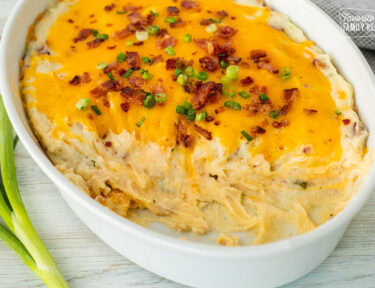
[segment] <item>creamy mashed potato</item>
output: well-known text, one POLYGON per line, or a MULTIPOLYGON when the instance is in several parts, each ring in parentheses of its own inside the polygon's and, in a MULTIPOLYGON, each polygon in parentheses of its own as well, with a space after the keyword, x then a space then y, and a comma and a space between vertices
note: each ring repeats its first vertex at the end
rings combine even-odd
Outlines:
POLYGON ((216 233, 220 245, 239 245, 268 243, 307 232, 326 222, 342 210, 359 188, 370 163, 365 144, 368 133, 355 111, 352 87, 337 72, 330 59, 284 15, 263 6, 260 1, 201 0, 197 1, 141 0, 134 5, 125 0, 97 1, 82 0, 66 1, 53 2, 31 27, 20 83, 25 105, 33 130, 53 163, 71 181, 94 199, 121 215, 144 225, 159 221, 181 232, 191 231, 199 234, 216 233))

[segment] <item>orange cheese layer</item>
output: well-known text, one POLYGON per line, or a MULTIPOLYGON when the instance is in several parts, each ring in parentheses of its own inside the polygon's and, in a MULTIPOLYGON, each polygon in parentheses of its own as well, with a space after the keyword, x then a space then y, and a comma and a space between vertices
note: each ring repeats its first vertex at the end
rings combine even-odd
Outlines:
MULTIPOLYGON (((331 96, 331 83, 312 63, 314 56, 309 50, 315 44, 312 42, 296 43, 289 39, 286 34, 268 25, 270 14, 269 9, 243 6, 238 5, 229 0, 200 1, 201 11, 183 9, 172 0, 143 0, 136 3, 143 6, 141 13, 146 16, 150 10, 157 11, 159 15, 153 24, 168 29, 169 34, 178 40, 175 50, 176 56, 194 60, 193 68, 197 71, 201 71, 198 59, 207 55, 206 51, 196 45, 193 41, 189 43, 184 42, 185 33, 192 33, 193 39, 212 37, 199 22, 203 19, 217 18, 207 11, 226 10, 229 14, 220 25, 228 25, 239 30, 231 39, 237 55, 250 64, 248 68, 240 67, 239 79, 251 76, 257 86, 267 86, 267 94, 274 105, 283 105, 283 89, 298 88, 301 96, 297 100, 288 114, 278 119, 287 119, 291 125, 280 129, 271 125, 263 126, 265 120, 272 124, 273 119, 262 113, 252 116, 246 111, 227 110, 214 117, 221 123, 217 126, 212 122, 199 121, 199 125, 212 132, 229 151, 234 151, 243 139, 240 133, 241 129, 248 131, 254 126, 258 125, 266 128, 266 133, 258 136, 257 145, 249 145, 252 154, 264 154, 267 160, 274 161, 284 154, 294 151, 304 144, 313 144, 313 150, 310 155, 318 159, 323 158, 330 162, 341 157, 340 130, 340 120, 334 114, 335 104, 331 96), (289 67, 293 76, 288 80, 282 80, 279 74, 272 74, 265 70, 259 70, 249 57, 251 50, 262 49, 266 51, 274 66, 278 68, 289 67), (163 21, 167 16, 166 6, 178 6, 181 12, 179 16, 188 23, 184 27, 172 29, 163 21), (313 109, 319 111, 313 115, 307 115, 303 109, 313 109)), ((137 51, 140 57, 163 54, 164 61, 170 57, 163 50, 155 48, 156 36, 150 36, 142 46, 126 46, 127 41, 137 41, 134 34, 122 40, 115 40, 112 36, 114 32, 125 28, 129 21, 126 14, 117 14, 115 10, 120 10, 128 1, 117 0, 103 1, 79 0, 64 14, 59 17, 48 33, 47 44, 53 53, 49 55, 33 55, 30 67, 24 71, 24 79, 25 83, 32 78, 35 91, 29 91, 35 100, 27 104, 30 108, 35 107, 55 122, 55 136, 62 132, 68 133, 70 123, 81 122, 91 131, 96 131, 100 137, 110 130, 118 134, 125 130, 133 133, 142 141, 152 141, 164 145, 174 145, 176 132, 174 124, 178 118, 175 107, 185 101, 190 101, 192 96, 184 91, 180 85, 171 78, 174 70, 166 70, 164 62, 153 65, 141 64, 155 77, 147 82, 146 89, 159 78, 163 78, 163 85, 166 90, 167 100, 163 106, 156 106, 152 109, 131 105, 127 114, 119 107, 123 100, 119 92, 109 92, 110 107, 106 107, 101 99, 96 99, 90 96, 90 91, 109 78, 96 66, 100 62, 114 63, 119 52, 137 51), (84 28, 92 28, 109 35, 109 39, 96 48, 88 50, 86 42, 94 39, 92 35, 85 41, 75 43, 71 40, 84 28), (83 97, 90 97, 92 102, 100 108, 102 115, 98 116, 91 111, 78 111, 75 107, 76 102, 83 97), (37 65, 43 58, 62 65, 60 69, 46 74, 37 73, 37 65), (92 81, 78 87, 69 84, 69 80, 84 72, 90 73, 92 81), (112 3, 117 6, 110 12, 105 12, 103 7, 112 3), (147 118, 140 128, 135 125, 143 117, 147 118), (115 49, 106 49, 116 45, 115 49), (64 79, 57 76, 64 74, 64 79), (91 120, 88 114, 94 115, 91 120)), ((220 96, 218 102, 204 107, 209 115, 214 115, 214 110, 231 98, 220 96)), ((210 73, 210 80, 220 83, 221 71, 210 73)), ((244 99, 237 95, 232 99, 243 106, 249 103, 249 99, 244 99)), ((247 90, 250 87, 240 87, 238 81, 232 84, 236 91, 247 90)), ((138 75, 137 70, 132 76, 138 75)), ((128 64, 123 63, 124 69, 128 64)))

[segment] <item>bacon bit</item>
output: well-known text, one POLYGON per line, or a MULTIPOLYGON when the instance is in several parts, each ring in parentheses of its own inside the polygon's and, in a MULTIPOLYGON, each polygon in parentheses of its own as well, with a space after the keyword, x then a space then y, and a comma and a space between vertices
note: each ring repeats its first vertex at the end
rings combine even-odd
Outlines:
POLYGON ((104 96, 106 95, 108 91, 104 87, 100 86, 98 86, 96 87, 89 92, 93 95, 93 96, 98 98, 99 97, 104 96))
POLYGON ((75 75, 72 80, 70 80, 69 84, 74 85, 72 86, 77 86, 81 84, 81 80, 80 76, 76 75, 75 75))
POLYGON ((182 118, 181 117, 175 125, 176 129, 177 129, 176 142, 177 145, 183 145, 187 148, 191 146, 194 140, 192 136, 188 134, 187 129, 187 123, 185 119, 182 118))
POLYGON ((121 109, 125 112, 128 112, 129 110, 129 105, 130 107, 129 103, 125 102, 120 104, 121 109))
POLYGON ((217 28, 216 34, 217 36, 225 39, 229 39, 230 38, 236 34, 238 30, 233 28, 229 26, 221 26, 217 28))
POLYGON ((112 142, 108 141, 106 141, 105 144, 106 147, 111 147, 112 146, 112 142))
POLYGON ((274 121, 272 122, 272 126, 275 128, 280 128, 285 127, 289 125, 289 121, 285 119, 283 119, 279 122, 278 121, 274 121))
POLYGON ((104 98, 103 103, 104 106, 109 108, 110 107, 110 103, 106 98, 105 100, 104 98))
POLYGON ((151 64, 150 62, 150 65, 159 63, 163 61, 163 56, 160 54, 151 58, 152 62, 151 64))
POLYGON ((133 45, 136 46, 141 46, 145 43, 142 41, 137 41, 139 42, 134 42, 133 45))
POLYGON ((82 41, 86 39, 91 35, 92 35, 92 29, 86 28, 85 28, 80 31, 78 36, 72 40, 74 41, 72 42, 76 43, 80 41, 82 41))
POLYGON ((81 80, 83 83, 87 83, 91 81, 91 78, 89 73, 88 72, 84 72, 82 76, 81 75, 81 80))
POLYGON ((116 48, 118 46, 114 45, 112 46, 107 46, 108 51, 109 50, 112 50, 116 48))
POLYGON ((139 70, 141 66, 141 61, 139 56, 137 52, 126 52, 127 58, 127 62, 131 69, 132 68, 134 70, 139 70))
POLYGON ((120 86, 121 86, 119 81, 113 80, 108 80, 104 82, 100 85, 103 87, 108 91, 118 91, 120 90, 120 86))
POLYGON ((139 12, 135 11, 133 11, 128 15, 129 21, 130 19, 130 24, 128 27, 129 30, 141 31, 145 30, 145 28, 153 22, 154 18, 149 13, 147 17, 147 18, 142 17, 142 16, 139 12), (150 15, 151 17, 148 16, 150 15))
POLYGON ((212 24, 211 20, 209 19, 204 19, 200 21, 200 25, 204 26, 208 26, 208 25, 212 24))
POLYGON ((305 114, 309 115, 313 115, 317 113, 318 111, 317 110, 309 109, 305 109, 303 110, 305 114))
POLYGON ((263 93, 263 94, 267 94, 267 87, 264 86, 260 87, 257 85, 256 85, 250 89, 250 93, 254 94, 258 96, 263 93))
POLYGON ((113 10, 114 7, 115 9, 115 4, 113 3, 110 5, 108 5, 104 7, 104 10, 107 12, 109 12, 113 10))
POLYGON ((216 11, 214 14, 219 17, 227 17, 228 15, 228 13, 224 10, 219 10, 221 11, 216 11))
POLYGON ((99 45, 105 41, 104 39, 96 38, 95 39, 86 43, 86 45, 87 45, 89 49, 95 48, 99 46, 101 46, 99 45))
POLYGON ((255 134, 263 134, 267 131, 265 129, 259 126, 254 126, 253 128, 252 126, 251 132, 255 134))
POLYGON ((123 11, 125 12, 134 11, 142 9, 142 6, 138 6, 126 5, 128 6, 123 6, 123 11))
POLYGON ((239 63, 240 61, 241 63, 242 58, 231 55, 229 55, 226 59, 227 63, 228 61, 230 65, 234 65, 239 63))
POLYGON ((226 107, 225 106, 221 106, 213 111, 215 111, 215 114, 219 114, 220 113, 226 111, 226 107))
POLYGON ((220 121, 215 121, 214 124, 215 126, 219 126, 220 125, 220 121))
POLYGON ((195 109, 199 109, 206 105, 209 102, 215 102, 217 94, 222 93, 222 84, 213 82, 214 81, 210 81, 203 83, 199 81, 195 83, 194 93, 194 97, 192 99, 192 104, 195 109))
POLYGON ((145 80, 138 76, 135 76, 128 78, 128 81, 131 86, 137 88, 141 87, 146 84, 146 80, 145 80))
POLYGON ((184 21, 180 18, 179 19, 178 17, 177 22, 173 23, 171 23, 168 25, 172 28, 177 28, 182 27, 186 25, 186 22, 184 21))
POLYGON ((214 117, 212 116, 208 116, 210 115, 206 116, 206 120, 205 118, 206 122, 210 122, 214 121, 214 117))
POLYGON ((250 66, 250 64, 246 62, 242 61, 240 64, 241 67, 245 68, 249 68, 250 66))
POLYGON ((186 0, 182 0, 184 1, 181 1, 181 6, 186 9, 195 9, 199 7, 199 3, 195 1, 186 0))
POLYGON ((276 74, 280 71, 278 69, 274 67, 271 63, 267 62, 260 61, 262 62, 258 62, 257 65, 258 69, 262 69, 267 70, 270 72, 274 74, 276 74))
POLYGON ((207 48, 208 41, 209 43, 210 41, 206 39, 194 39, 195 44, 199 47, 205 49, 207 48))
POLYGON ((326 65, 319 60, 318 59, 314 59, 312 62, 314 66, 320 69, 325 69, 326 67, 326 65))
POLYGON ((250 112, 251 115, 254 115, 258 113, 259 109, 258 104, 248 104, 244 106, 244 109, 250 112))
POLYGON ((156 83, 150 85, 150 88, 153 94, 161 94, 165 93, 165 90, 162 85, 163 79, 159 78, 156 83))
POLYGON ((253 78, 252 78, 249 76, 247 76, 247 77, 240 80, 240 85, 243 86, 247 86, 253 83, 254 82, 253 78))
POLYGON ((254 63, 256 63, 260 62, 260 59, 266 57, 267 57, 267 53, 263 50, 259 49, 255 50, 252 50, 250 56, 254 63))
POLYGON ((208 71, 212 72, 216 71, 219 67, 218 63, 212 58, 208 56, 205 56, 201 58, 200 57, 199 61, 201 65, 202 68, 208 70, 208 71))
POLYGON ((128 27, 124 29, 119 31, 114 32, 113 37, 117 40, 121 40, 133 34, 134 32, 135 31, 130 31, 128 27))
POLYGON ((173 37, 167 34, 165 35, 164 35, 162 39, 158 39, 156 42, 156 48, 159 49, 164 49, 171 46, 172 47, 176 46, 177 40, 173 37))
POLYGON ((179 8, 175 6, 168 6, 166 9, 167 12, 169 16, 175 16, 179 14, 180 12, 179 8))
POLYGON ((349 125, 351 122, 351 120, 349 119, 343 119, 342 121, 344 125, 349 125))
POLYGON ((121 89, 121 96, 125 98, 128 101, 137 105, 142 106, 143 106, 143 103, 145 96, 141 91, 130 87, 125 87, 121 89))
POLYGON ((182 61, 185 59, 181 57, 175 57, 173 58, 167 59, 166 64, 166 68, 167 70, 172 69, 176 69, 177 67, 177 62, 182 61))
POLYGON ((280 112, 282 115, 286 115, 289 111, 291 107, 291 103, 288 103, 283 106, 282 107, 280 110, 280 112))
POLYGON ((104 73, 108 73, 114 71, 112 70, 117 70, 118 66, 119 68, 119 63, 115 62, 110 63, 105 69, 104 67, 103 71, 104 73))
POLYGON ((164 28, 163 28, 161 29, 160 29, 157 35, 158 38, 162 38, 166 35, 168 35, 168 30, 164 28))
POLYGON ((68 23, 73 23, 75 22, 71 19, 68 19, 68 23))
POLYGON ((183 88, 185 92, 190 94, 191 93, 194 91, 194 87, 190 84, 185 84, 184 86, 183 84, 183 88))
POLYGON ((94 118, 93 114, 92 113, 88 113, 87 117, 91 120, 95 119, 94 118))
POLYGON ((208 140, 212 140, 212 133, 201 127, 195 124, 194 125, 194 129, 206 139, 208 140))
POLYGON ((284 100, 289 103, 290 103, 297 100, 296 99, 300 96, 299 89, 297 88, 294 88, 290 89, 285 89, 284 92, 284 100))

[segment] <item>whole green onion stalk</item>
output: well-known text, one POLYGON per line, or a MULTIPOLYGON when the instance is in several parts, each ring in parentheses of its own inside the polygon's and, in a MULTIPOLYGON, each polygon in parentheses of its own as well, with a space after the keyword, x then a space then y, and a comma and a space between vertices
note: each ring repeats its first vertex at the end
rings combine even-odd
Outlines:
POLYGON ((48 287, 60 288, 69 287, 60 272, 56 264, 37 234, 29 218, 20 194, 17 182, 14 155, 14 146, 16 142, 13 139, 13 131, 4 106, 2 98, 0 96, 0 165, 1 169, 0 186, 0 215, 7 227, 4 225, 0 224, 0 240, 4 241, 36 275, 41 278, 48 287))

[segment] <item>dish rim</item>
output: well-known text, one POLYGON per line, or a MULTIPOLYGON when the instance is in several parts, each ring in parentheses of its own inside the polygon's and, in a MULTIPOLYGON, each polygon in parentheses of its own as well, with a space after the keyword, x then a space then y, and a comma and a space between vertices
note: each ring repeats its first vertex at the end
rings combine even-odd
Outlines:
MULTIPOLYGON (((19 0, 8 18, 2 34, 0 50, 0 85, 5 106, 15 131, 26 149, 36 163, 57 187, 60 193, 66 193, 85 209, 91 212, 120 231, 156 245, 162 248, 175 249, 182 253, 195 254, 211 258, 235 258, 239 259, 274 256, 276 254, 281 254, 309 243, 317 241, 337 228, 347 224, 357 214, 369 197, 375 184, 375 172, 374 165, 368 174, 361 188, 342 211, 330 220, 311 231, 300 235, 270 243, 253 246, 225 247, 183 240, 157 232, 132 222, 103 206, 79 189, 60 172, 55 167, 29 133, 17 112, 12 95, 13 88, 6 72, 7 65, 12 65, 6 57, 7 50, 12 28, 16 24, 18 16, 27 0, 19 0)), ((373 79, 375 84, 375 77, 368 63, 359 49, 349 37, 345 42, 360 62, 360 64, 373 79)), ((323 15, 331 24, 339 34, 345 34, 338 25, 323 11, 314 4, 306 0, 299 0, 310 6, 309 8, 323 15)), ((265 2, 273 2, 271 0, 265 2)))

